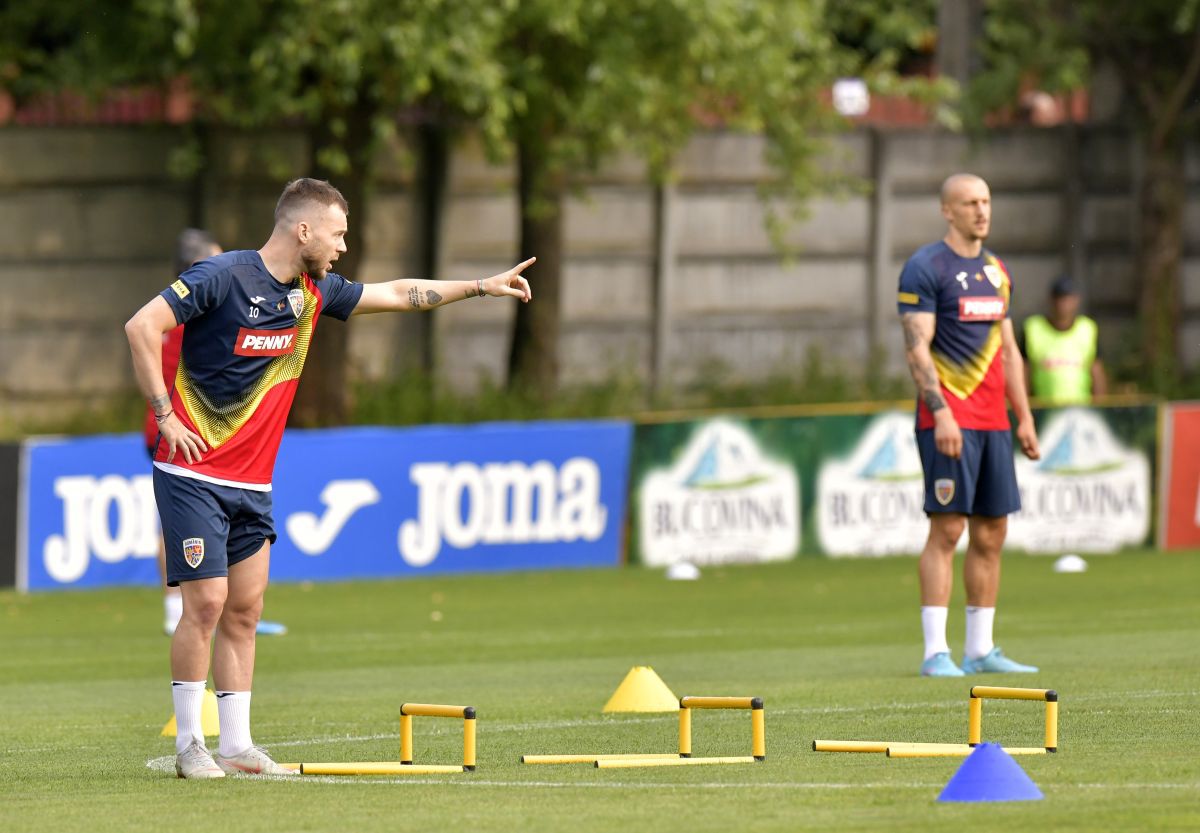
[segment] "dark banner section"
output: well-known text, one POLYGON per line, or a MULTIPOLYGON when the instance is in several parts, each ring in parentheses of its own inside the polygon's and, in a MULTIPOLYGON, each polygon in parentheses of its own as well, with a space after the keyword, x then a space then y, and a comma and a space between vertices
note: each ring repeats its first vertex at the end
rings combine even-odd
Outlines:
POLYGON ((18 527, 17 522, 18 508, 20 447, 17 443, 0 444, 0 588, 13 587, 16 583, 16 560, 18 527))

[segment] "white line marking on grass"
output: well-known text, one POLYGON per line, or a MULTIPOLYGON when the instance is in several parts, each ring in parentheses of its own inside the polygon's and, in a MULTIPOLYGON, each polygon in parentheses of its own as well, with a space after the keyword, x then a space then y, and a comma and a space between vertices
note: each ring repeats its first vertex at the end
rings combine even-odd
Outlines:
MULTIPOLYGON (((481 779, 469 774, 449 776, 443 779, 404 777, 400 778, 327 776, 239 776, 263 780, 329 784, 386 785, 408 784, 503 787, 528 787, 552 789, 635 789, 658 790, 702 789, 715 790, 736 789, 813 790, 942 789, 944 782, 870 782, 856 783, 834 782, 765 782, 743 781, 738 782, 660 783, 617 781, 546 781, 481 779)), ((1081 783, 1046 786, 1080 789, 1125 789, 1200 790, 1200 783, 1149 782, 1145 783, 1081 783)), ((146 767, 155 771, 174 774, 175 755, 147 760, 146 767)))

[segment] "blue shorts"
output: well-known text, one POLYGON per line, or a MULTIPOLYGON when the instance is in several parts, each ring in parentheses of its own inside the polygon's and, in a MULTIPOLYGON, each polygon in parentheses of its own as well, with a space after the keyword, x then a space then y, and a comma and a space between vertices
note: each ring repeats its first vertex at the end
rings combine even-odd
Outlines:
POLYGON ((924 512, 929 513, 952 513, 990 517, 1000 517, 1019 511, 1021 503, 1015 472, 1012 437, 1008 430, 982 430, 962 429, 963 447, 961 457, 955 460, 937 451, 934 439, 934 428, 917 430, 916 438, 924 472, 925 486, 924 512))
POLYGON ((213 484, 193 478, 169 474, 154 467, 153 484, 165 544, 167 584, 174 587, 183 581, 228 576, 229 567, 256 554, 267 540, 274 544, 276 537, 272 515, 272 493, 213 484))

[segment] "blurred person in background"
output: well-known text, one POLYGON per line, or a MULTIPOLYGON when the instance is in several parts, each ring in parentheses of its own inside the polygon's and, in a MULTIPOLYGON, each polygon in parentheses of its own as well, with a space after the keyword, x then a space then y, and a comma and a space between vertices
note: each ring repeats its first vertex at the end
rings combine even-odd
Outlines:
POLYGON ((1023 326, 1022 351, 1026 359, 1027 383, 1032 396, 1049 405, 1088 405, 1095 396, 1105 396, 1108 391, 1108 379, 1099 353, 1097 325, 1094 320, 1079 313, 1080 293, 1076 283, 1070 276, 1063 275, 1054 282, 1050 291, 1049 315, 1036 314, 1027 318, 1023 326))
MULTIPOLYGON (((174 262, 174 275, 178 276, 201 260, 221 254, 223 250, 208 231, 195 228, 189 228, 182 231, 177 238, 174 262)), ((160 531, 158 554, 158 565, 164 593, 164 632, 169 636, 174 634, 183 611, 183 601, 180 589, 169 585, 167 579, 164 542, 160 531)), ((163 380, 169 391, 174 386, 181 350, 184 327, 180 325, 162 335, 162 360, 163 380)), ((148 403, 144 423, 144 437, 148 455, 153 460, 160 437, 154 411, 148 403)), ((263 620, 258 623, 257 633, 267 635, 281 635, 286 633, 286 627, 280 623, 263 620)))
POLYGON ((150 403, 159 432, 152 479, 165 542, 168 585, 180 586, 185 604, 171 644, 172 695, 177 724, 176 773, 181 779, 223 778, 228 772, 292 775, 251 740, 250 705, 255 656, 255 638, 269 576, 270 546, 276 540, 271 497, 274 464, 298 382, 320 319, 389 311, 423 311, 468 298, 490 296, 531 300, 529 284, 520 274, 534 259, 494 276, 467 281, 399 280, 363 286, 333 272, 333 264, 346 250, 349 206, 341 193, 328 182, 303 177, 288 184, 277 202, 272 233, 261 249, 228 252, 199 261, 140 309, 125 325, 139 387, 150 403), (206 747, 200 714, 210 665, 216 690, 220 735, 216 758, 206 747), (186 323, 174 385, 165 384, 162 374, 162 335, 186 323))
POLYGON ((1036 672, 1037 668, 1012 661, 992 641, 1000 577, 1000 565, 1009 514, 1020 510, 1006 397, 1018 420, 1016 436, 1026 457, 1039 458, 1038 438, 1025 391, 1023 363, 1009 315, 1013 282, 1002 261, 982 246, 990 231, 991 203, 989 185, 978 176, 962 173, 949 176, 941 188, 941 212, 948 228, 943 239, 920 248, 905 264, 899 280, 898 306, 905 340, 907 362, 917 388, 917 442, 925 478, 925 511, 930 520, 929 536, 920 557, 921 619, 925 647, 921 675, 943 677, 989 672, 1036 672), (967 600, 964 656, 961 667, 952 661, 946 633, 956 547, 964 531, 969 532, 963 572, 967 600))

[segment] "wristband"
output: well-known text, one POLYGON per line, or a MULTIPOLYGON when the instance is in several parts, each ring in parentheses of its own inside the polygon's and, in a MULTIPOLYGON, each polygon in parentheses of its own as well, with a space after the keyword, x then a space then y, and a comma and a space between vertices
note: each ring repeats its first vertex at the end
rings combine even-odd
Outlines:
POLYGON ((165 413, 160 415, 155 413, 155 419, 156 423, 160 425, 173 414, 173 408, 165 413))
POLYGON ((484 297, 485 295, 483 284, 483 279, 477 279, 477 293, 480 298, 484 297))

